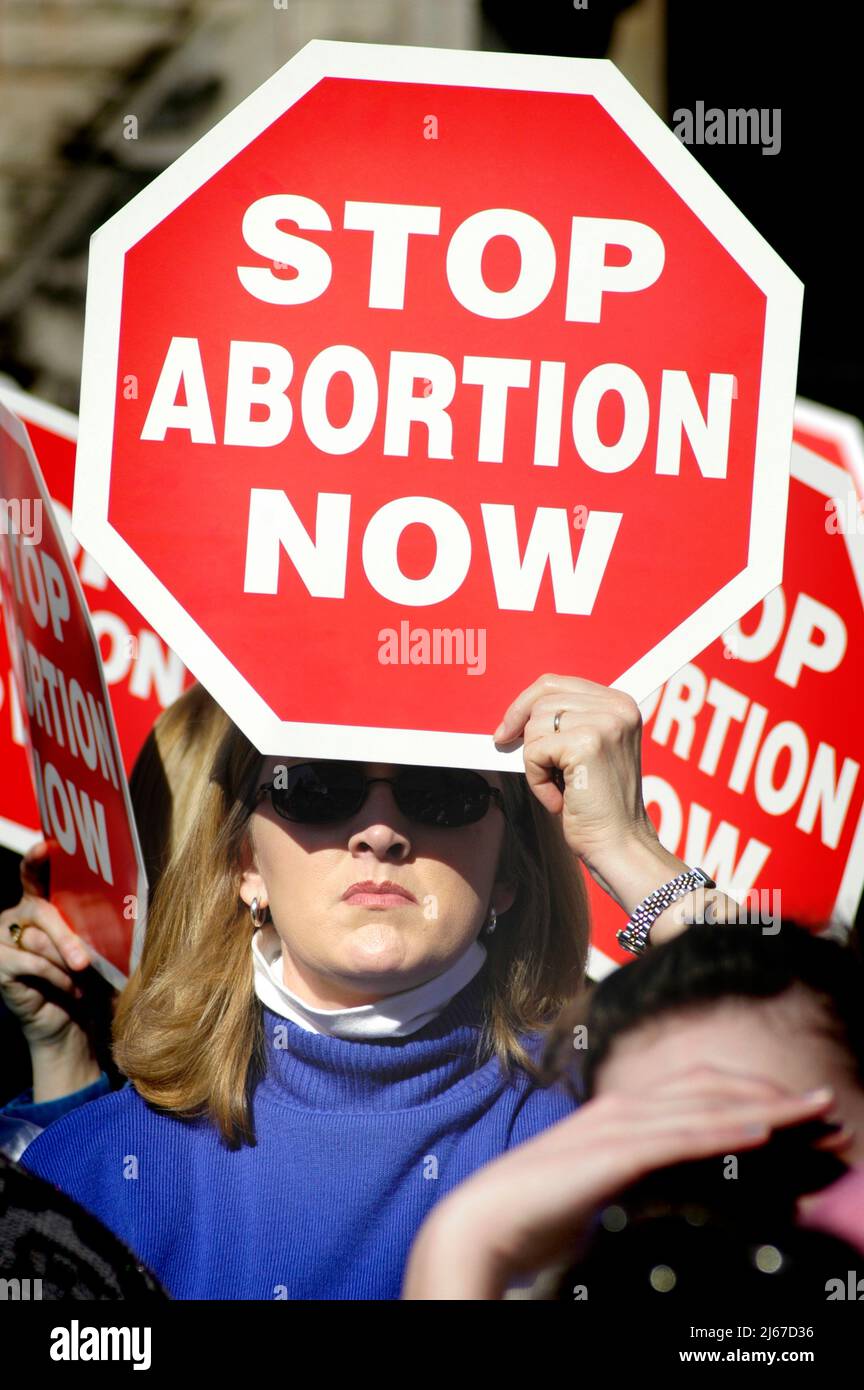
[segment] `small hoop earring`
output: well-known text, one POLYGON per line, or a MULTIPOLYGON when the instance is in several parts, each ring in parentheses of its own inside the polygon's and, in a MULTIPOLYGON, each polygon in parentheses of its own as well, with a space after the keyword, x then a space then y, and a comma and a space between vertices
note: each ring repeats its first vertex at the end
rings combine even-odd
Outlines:
POLYGON ((267 922, 267 907, 261 908, 259 904, 259 899, 254 897, 250 906, 250 914, 253 925, 256 929, 260 929, 267 922))
POLYGON ((485 935, 490 935, 495 931, 497 923, 497 913, 494 905, 490 910, 489 918, 485 930, 485 935))

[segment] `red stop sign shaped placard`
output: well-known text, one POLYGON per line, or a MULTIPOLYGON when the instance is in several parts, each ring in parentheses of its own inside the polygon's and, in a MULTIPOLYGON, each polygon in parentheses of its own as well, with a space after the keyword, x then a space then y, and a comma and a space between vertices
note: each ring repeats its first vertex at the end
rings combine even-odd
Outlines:
POLYGON ((81 540, 234 718, 265 751, 519 768, 522 753, 498 754, 489 736, 507 705, 541 671, 556 670, 619 686, 642 699, 780 580, 801 285, 609 63, 313 42, 97 233, 92 244, 74 523, 81 540))
MULTIPOLYGON (((644 801, 664 846, 692 865, 700 865, 741 907, 740 917, 772 933, 781 915, 813 928, 854 922, 864 887, 864 727, 860 717, 862 672, 861 635, 864 628, 864 531, 845 522, 857 515, 854 482, 848 471, 796 443, 793 447, 786 555, 782 585, 641 704, 644 722, 642 753, 644 801)), ((589 879, 593 947, 591 972, 596 978, 631 957, 617 946, 616 933, 627 920, 614 901, 589 879)))

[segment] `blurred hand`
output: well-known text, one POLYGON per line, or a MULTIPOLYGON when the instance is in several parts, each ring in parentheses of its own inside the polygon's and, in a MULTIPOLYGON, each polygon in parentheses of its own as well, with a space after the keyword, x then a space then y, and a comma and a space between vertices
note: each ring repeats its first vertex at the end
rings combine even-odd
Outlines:
POLYGON ((711 1067, 698 1067, 671 1076, 661 1084, 637 1094, 612 1091, 586 1103, 577 1112, 482 1168, 437 1204, 418 1232, 407 1266, 403 1299, 499 1299, 512 1278, 570 1255, 598 1206, 646 1174, 678 1162, 759 1147, 775 1128, 823 1116, 834 1102, 830 1090, 798 1096, 761 1077, 742 1075, 711 1067))

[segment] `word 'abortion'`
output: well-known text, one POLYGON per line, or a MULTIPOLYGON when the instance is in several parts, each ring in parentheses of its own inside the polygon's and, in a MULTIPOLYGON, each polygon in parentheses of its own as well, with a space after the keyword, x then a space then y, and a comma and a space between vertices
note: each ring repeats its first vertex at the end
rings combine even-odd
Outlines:
MULTIPOLYGON (((326 455, 347 455, 363 447, 376 424, 384 399, 384 456, 407 457, 412 423, 424 426, 428 459, 452 459, 452 421, 448 412, 457 392, 457 363, 436 352, 391 350, 386 383, 381 383, 371 359, 357 346, 339 342, 323 348, 308 363, 301 383, 295 380, 295 356, 283 343, 231 340, 226 380, 219 384, 225 404, 222 438, 217 441, 210 398, 217 384, 208 378, 199 338, 175 335, 168 343, 140 436, 143 441, 164 441, 168 430, 186 431, 192 443, 265 448, 281 445, 294 430, 296 414, 309 443, 326 455), (340 373, 350 380, 353 398, 348 420, 334 426, 327 411, 328 389, 340 373)), ((618 473, 635 464, 645 446, 656 401, 656 474, 678 475, 685 435, 703 478, 725 479, 728 463, 732 402, 738 392, 733 372, 710 372, 694 384, 687 370, 663 369, 647 385, 633 368, 621 362, 601 362, 570 383, 565 362, 516 357, 465 355, 458 366, 460 385, 480 388, 476 461, 503 462, 510 391, 533 391, 533 464, 559 466, 566 407, 577 457, 598 473, 618 473), (609 394, 620 398, 624 421, 614 442, 603 439, 598 416, 609 394)), ((446 277, 455 301, 477 317, 501 321, 519 319, 539 308, 551 291, 558 267, 555 243, 542 223, 524 212, 496 207, 470 215, 455 229, 446 249, 446 277), (497 236, 512 239, 520 253, 520 273, 510 289, 492 290, 482 276, 485 247, 497 236)), ((246 245, 271 264, 235 267, 243 288, 258 301, 283 307, 311 302, 324 294, 332 278, 332 259, 325 248, 277 225, 290 220, 301 230, 332 231, 331 220, 322 205, 297 194, 262 197, 246 210, 241 227, 246 245), (296 271, 290 279, 277 273, 277 268, 296 271)), ((563 318, 575 324, 600 324, 606 296, 638 294, 657 282, 665 265, 665 244, 656 230, 636 220, 572 217, 563 318), (605 263, 610 246, 630 252, 625 265, 605 263)), ((439 235, 440 207, 347 201, 343 228, 372 233, 367 306, 382 310, 403 310, 411 237, 439 235)))

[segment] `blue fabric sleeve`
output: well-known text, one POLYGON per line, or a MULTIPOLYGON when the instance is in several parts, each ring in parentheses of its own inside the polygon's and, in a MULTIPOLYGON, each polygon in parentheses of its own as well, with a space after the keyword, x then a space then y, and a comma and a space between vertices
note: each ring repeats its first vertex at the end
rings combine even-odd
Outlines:
POLYGON ((37 1103, 33 1101, 32 1087, 24 1091, 0 1108, 0 1115, 15 1120, 24 1120, 30 1123, 44 1128, 63 1116, 88 1102, 107 1094, 112 1090, 111 1080, 103 1070, 97 1080, 78 1090, 52 1100, 37 1103))

